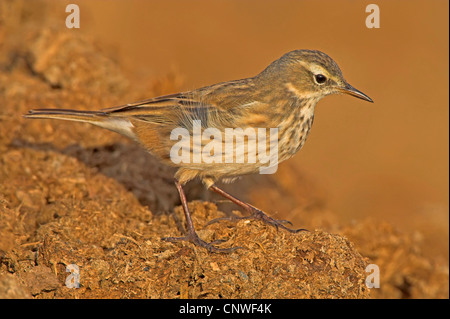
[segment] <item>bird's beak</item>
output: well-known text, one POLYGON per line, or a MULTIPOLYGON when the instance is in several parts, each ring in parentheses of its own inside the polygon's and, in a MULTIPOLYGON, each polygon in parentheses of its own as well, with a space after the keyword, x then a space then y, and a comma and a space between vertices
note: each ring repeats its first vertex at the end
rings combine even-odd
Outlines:
POLYGON ((339 91, 343 93, 348 94, 366 101, 373 103, 373 100, 368 96, 362 92, 358 90, 349 84, 347 82, 344 87, 339 87, 338 90, 339 91))

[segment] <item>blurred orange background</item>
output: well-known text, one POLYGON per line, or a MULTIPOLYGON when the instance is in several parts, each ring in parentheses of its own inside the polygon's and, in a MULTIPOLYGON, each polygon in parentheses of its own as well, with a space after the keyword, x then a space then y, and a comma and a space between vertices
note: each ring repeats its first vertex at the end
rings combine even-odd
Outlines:
POLYGON ((316 49, 326 52, 338 63, 349 83, 370 96, 376 103, 371 104, 346 96, 325 97, 318 105, 314 127, 304 148, 290 162, 324 191, 328 207, 345 220, 370 218, 387 220, 403 230, 414 232, 418 228, 424 236, 431 254, 438 253, 448 256, 449 194, 449 59, 449 30, 448 1, 288 1, 234 0, 206 1, 83 0, 54 2, 64 14, 65 4, 78 3, 81 11, 81 28, 73 31, 87 34, 98 40, 99 44, 114 49, 129 74, 144 82, 172 71, 182 75, 181 91, 219 82, 253 76, 283 54, 293 49, 316 49), (371 3, 380 6, 380 29, 367 29, 365 7, 371 3))

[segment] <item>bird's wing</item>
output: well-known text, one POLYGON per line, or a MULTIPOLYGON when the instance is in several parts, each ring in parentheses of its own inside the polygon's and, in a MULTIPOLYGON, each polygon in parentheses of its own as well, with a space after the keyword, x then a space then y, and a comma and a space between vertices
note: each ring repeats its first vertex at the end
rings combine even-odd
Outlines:
POLYGON ((256 103, 252 98, 253 86, 249 79, 221 83, 199 89, 192 91, 161 96, 121 106, 100 110, 109 116, 116 117, 129 117, 139 120, 150 122, 154 124, 176 124, 182 127, 191 128, 194 120, 200 120, 203 127, 214 127, 226 125, 226 121, 231 121, 230 117, 236 119, 236 117, 242 116, 242 111, 247 107, 256 103))

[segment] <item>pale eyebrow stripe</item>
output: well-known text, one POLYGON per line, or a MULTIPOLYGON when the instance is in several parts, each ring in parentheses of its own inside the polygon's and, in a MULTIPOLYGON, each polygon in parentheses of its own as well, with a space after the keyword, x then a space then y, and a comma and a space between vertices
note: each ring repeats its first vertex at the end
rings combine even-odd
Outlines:
POLYGON ((296 60, 297 64, 298 63, 314 74, 322 74, 328 77, 330 77, 330 75, 325 69, 321 67, 316 65, 312 65, 301 60, 296 60))

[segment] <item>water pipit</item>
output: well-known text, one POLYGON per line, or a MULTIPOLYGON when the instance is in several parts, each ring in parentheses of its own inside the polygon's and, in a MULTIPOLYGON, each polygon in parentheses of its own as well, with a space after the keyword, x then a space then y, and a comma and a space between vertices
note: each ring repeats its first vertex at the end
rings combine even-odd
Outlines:
POLYGON ((179 193, 186 220, 186 236, 163 238, 168 241, 189 241, 212 252, 231 252, 240 247, 220 248, 199 238, 192 222, 182 184, 199 177, 207 188, 223 196, 246 210, 251 218, 258 219, 273 226, 292 232, 301 231, 285 227, 285 222, 273 219, 257 208, 240 200, 219 188, 216 184, 219 180, 230 181, 245 174, 274 172, 279 163, 291 157, 302 148, 312 127, 316 103, 328 94, 345 93, 373 103, 369 97, 346 82, 338 65, 327 54, 313 50, 295 50, 284 55, 254 77, 216 84, 191 91, 163 96, 121 106, 94 111, 83 111, 64 109, 38 109, 29 111, 25 118, 47 118, 87 122, 119 133, 137 141, 152 154, 168 165, 178 167, 175 177, 175 184, 179 193))

